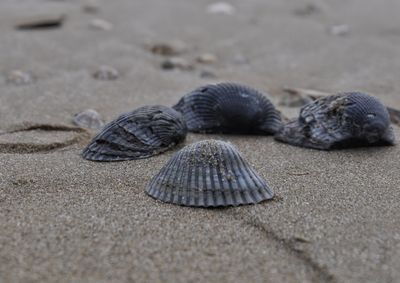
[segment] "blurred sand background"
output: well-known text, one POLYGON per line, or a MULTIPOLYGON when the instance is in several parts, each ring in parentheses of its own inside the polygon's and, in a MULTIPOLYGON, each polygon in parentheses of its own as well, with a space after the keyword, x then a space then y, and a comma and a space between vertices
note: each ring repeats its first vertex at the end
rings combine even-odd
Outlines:
MULTIPOLYGON (((298 148, 276 142, 272 137, 205 135, 189 134, 185 144, 212 137, 232 142, 276 192, 275 200, 252 206, 222 209, 194 209, 159 203, 144 194, 144 186, 173 154, 174 150, 150 159, 116 163, 96 163, 83 160, 78 154, 89 139, 84 133, 72 131, 38 130, 0 136, 0 282, 322 282, 400 282, 400 147, 366 148, 328 152, 298 148)), ((184 94, 200 85, 222 81, 234 81, 250 85, 268 93, 275 102, 279 102, 283 86, 317 89, 330 92, 358 90, 376 95, 387 105, 400 109, 400 1, 346 0, 269 0, 228 1, 236 9, 232 15, 207 13, 207 7, 213 1, 159 0, 135 0, 97 1, 98 11, 89 13, 82 10, 86 2, 74 0, 1 0, 0 5, 0 129, 4 131, 24 123, 72 125, 73 115, 87 108, 95 108, 108 122, 121 113, 145 105, 160 104, 172 106, 184 94), (160 65, 166 57, 150 53, 148 44, 181 40, 188 49, 179 56, 194 66, 193 70, 163 70, 160 65), (15 23, 40 14, 66 14, 66 19, 62 27, 48 30, 15 30, 15 23), (120 72, 119 78, 111 81, 95 80, 91 74, 101 65, 110 65, 120 72), (34 75, 34 82, 23 86, 7 82, 6 77, 13 70, 23 70, 34 75), (196 63, 194 58, 205 53, 215 54, 216 60, 211 64, 196 63), (108 30, 89 27, 92 19, 103 19, 113 26, 108 30), (345 34, 333 34, 329 29, 335 25, 348 25, 345 34), (203 71, 212 72, 216 78, 200 77, 203 71)), ((286 115, 296 117, 299 108, 279 107, 286 115)))

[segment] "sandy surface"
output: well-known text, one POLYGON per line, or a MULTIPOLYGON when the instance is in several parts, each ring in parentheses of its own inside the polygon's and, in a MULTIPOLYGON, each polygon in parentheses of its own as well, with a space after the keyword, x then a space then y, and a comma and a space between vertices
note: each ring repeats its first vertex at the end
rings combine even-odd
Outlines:
MULTIPOLYGON (((233 143, 277 193, 275 200, 257 205, 223 209, 194 209, 159 203, 144 194, 145 185, 170 157, 174 151, 145 160, 103 164, 82 160, 78 154, 88 139, 76 137, 84 134, 73 130, 53 131, 44 128, 0 137, 0 282, 231 282, 376 282, 400 282, 400 146, 325 152, 298 148, 276 142, 270 137, 212 136, 233 143), (30 153, 17 154, 22 144, 31 147, 30 153)), ((329 91, 360 90, 375 94, 386 104, 400 109, 400 35, 399 0, 300 1, 296 0, 274 1, 257 0, 229 2, 236 7, 235 15, 212 15, 205 12, 210 1, 130 1, 100 1, 97 15, 82 12, 83 1, 2 0, 0 6, 0 126, 2 131, 26 122, 41 124, 71 125, 73 114, 93 107, 108 121, 121 113, 145 105, 157 104, 172 105, 185 93, 202 84, 219 81, 233 81, 245 83, 269 93, 276 103, 279 99, 279 89, 285 85, 329 91), (192 63, 199 54, 210 53, 217 55, 217 62, 208 66, 196 63, 193 71, 166 71, 159 68, 164 57, 150 53, 145 44, 178 39, 185 42, 188 50, 180 56, 192 63), (14 24, 30 15, 66 13, 67 19, 61 29, 24 31, 14 30, 14 24), (17 86, 6 82, 6 75, 16 69, 31 72, 36 80, 32 84, 17 86), (113 81, 96 81, 91 74, 103 63, 120 71, 120 77, 113 81), (96 17, 113 24, 112 31, 96 30, 88 25, 96 17), (336 23, 350 26, 347 36, 334 36, 326 31, 336 23), (304 7, 308 2, 318 6, 317 12, 305 15, 293 12, 304 7), (204 69, 217 74, 217 79, 204 79, 199 76, 204 69)), ((189 134, 187 144, 210 136, 189 134)), ((281 109, 285 114, 295 116, 299 109, 281 109)))

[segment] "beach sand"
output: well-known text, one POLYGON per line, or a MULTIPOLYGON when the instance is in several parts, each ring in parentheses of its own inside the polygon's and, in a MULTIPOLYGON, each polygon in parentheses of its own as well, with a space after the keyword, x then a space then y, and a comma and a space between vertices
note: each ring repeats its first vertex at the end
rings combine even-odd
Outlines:
MULTIPOLYGON (((160 203, 144 194, 145 186, 177 149, 148 159, 114 163, 97 163, 84 160, 78 154, 96 131, 78 132, 72 122, 73 115, 87 108, 96 109, 107 122, 124 112, 146 105, 160 104, 170 106, 176 103, 181 96, 200 85, 222 81, 234 81, 250 85, 269 94, 275 103, 279 102, 283 86, 307 88, 331 92, 358 90, 376 95, 387 105, 400 109, 400 19, 398 15, 400 2, 391 0, 299 1, 231 0, 236 12, 232 15, 210 14, 205 10, 210 1, 129 1, 98 1, 99 12, 93 13, 83 12, 84 1, 2 0, 0 7, 0 131, 28 124, 40 125, 36 130, 0 135, 0 282, 355 282, 400 282, 400 146, 352 149, 328 152, 294 147, 274 141, 271 136, 188 135, 185 144, 205 139, 214 138, 232 142, 275 191, 276 199, 256 205, 222 209, 196 209, 160 203), (187 45, 187 51, 179 56, 194 64, 194 70, 162 70, 160 65, 166 57, 149 53, 148 44, 181 40, 187 45), (15 30, 14 24, 37 14, 66 14, 66 19, 61 28, 42 30, 15 30), (108 81, 95 80, 92 75, 100 65, 110 65, 120 72, 119 79, 108 81), (35 82, 24 85, 14 85, 5 79, 13 69, 32 73, 35 82), (195 57, 205 53, 214 54, 218 59, 211 65, 195 63, 195 57), (348 35, 334 35, 329 32, 330 26, 339 24, 349 25, 348 35), (92 19, 101 19, 113 24, 110 31, 89 26, 92 19), (199 75, 205 70, 214 73, 217 78, 203 78, 199 75), (62 131, 45 128, 48 124, 65 126, 62 131), (317 9, 307 8, 312 2, 317 9)), ((278 107, 286 116, 295 117, 300 108, 278 107)), ((396 135, 400 138, 400 129, 394 125, 396 135)))

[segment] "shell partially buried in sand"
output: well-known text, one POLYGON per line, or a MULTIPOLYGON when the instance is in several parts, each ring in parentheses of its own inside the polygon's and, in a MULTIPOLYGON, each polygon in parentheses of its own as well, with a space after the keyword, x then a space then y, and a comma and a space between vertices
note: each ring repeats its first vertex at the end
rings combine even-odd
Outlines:
POLYGON ((202 141, 186 146, 174 155, 161 170, 158 174, 154 176, 146 188, 146 193, 154 198, 164 202, 187 206, 202 207, 233 206, 245 204, 252 204, 273 198, 274 193, 264 180, 257 174, 243 158, 239 152, 230 144, 222 141, 212 140, 202 141))
POLYGON ((280 115, 268 98, 258 91, 246 86, 232 83, 222 83, 214 85, 208 85, 198 88, 184 96, 173 108, 182 113, 186 121, 189 131, 207 133, 258 134, 268 135, 276 133, 282 126, 280 115))
POLYGON ((297 146, 327 150, 337 148, 355 147, 360 146, 391 145, 395 145, 395 137, 390 124, 390 116, 385 106, 376 98, 366 94, 357 92, 350 92, 333 95, 319 99, 303 107, 300 112, 299 118, 291 121, 283 127, 281 131, 274 136, 277 140, 297 146))
POLYGON ((103 129, 82 152, 82 157, 89 160, 96 161, 119 161, 137 159, 150 157, 165 151, 179 143, 185 139, 187 132, 186 125, 181 114, 171 108, 163 106, 144 106, 133 111, 122 115, 104 127, 103 129))

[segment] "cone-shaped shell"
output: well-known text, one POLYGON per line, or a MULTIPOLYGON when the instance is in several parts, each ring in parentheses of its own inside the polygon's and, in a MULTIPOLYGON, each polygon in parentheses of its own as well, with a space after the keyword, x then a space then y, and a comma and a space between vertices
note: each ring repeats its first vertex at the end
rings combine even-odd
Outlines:
POLYGON ((145 106, 128 113, 123 114, 113 121, 106 125, 103 129, 90 143, 82 152, 82 157, 88 160, 97 161, 117 161, 137 159, 150 157, 165 151, 177 144, 185 139, 187 132, 186 125, 181 114, 173 109, 165 106, 145 106))
POLYGON ((275 136, 277 140, 298 146, 326 150, 337 148, 382 145, 395 145, 395 137, 390 122, 390 116, 385 106, 376 98, 366 94, 357 92, 351 92, 349 93, 342 93, 325 97, 315 101, 303 107, 300 112, 299 118, 291 121, 284 126, 275 136))
POLYGON ((157 175, 154 176, 146 188, 146 193, 154 198, 164 202, 187 206, 202 207, 233 206, 245 204, 252 204, 273 198, 274 193, 266 183, 250 166, 243 158, 236 148, 230 144, 222 141, 212 140, 207 140, 191 144, 185 147, 175 154, 160 171, 157 175))
POLYGON ((184 96, 173 108, 182 113, 186 121, 189 131, 207 133, 258 134, 268 135, 276 133, 282 127, 280 115, 268 98, 258 91, 247 86, 231 83, 219 83, 221 84, 203 86, 198 88, 184 96))

